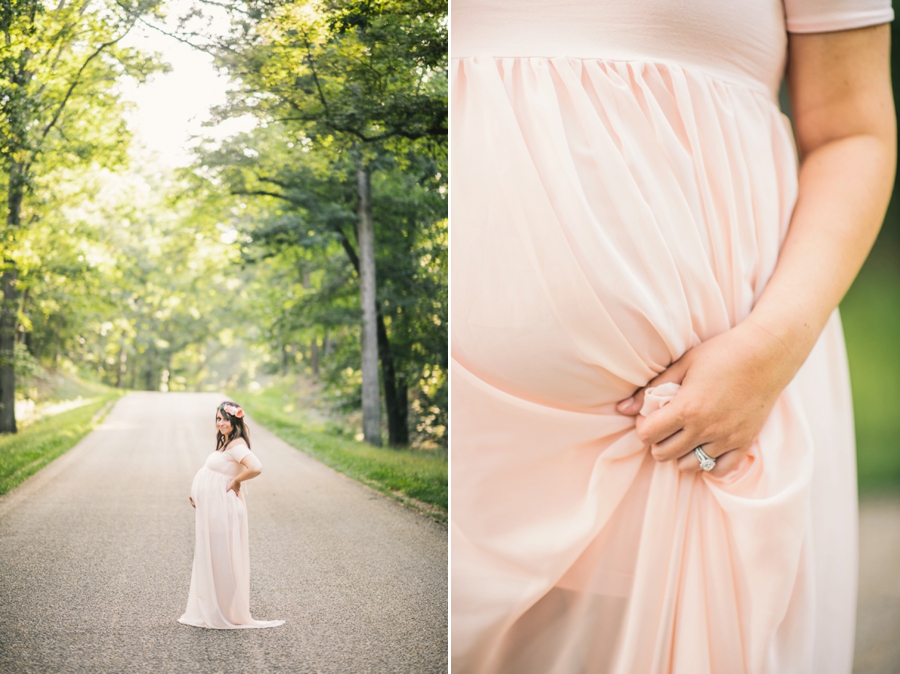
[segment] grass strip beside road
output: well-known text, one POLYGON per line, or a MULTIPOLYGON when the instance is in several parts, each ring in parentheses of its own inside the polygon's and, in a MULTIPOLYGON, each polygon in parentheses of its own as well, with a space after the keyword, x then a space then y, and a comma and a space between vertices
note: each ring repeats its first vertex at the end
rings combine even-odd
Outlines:
POLYGON ((107 404, 118 399, 119 394, 105 394, 89 404, 39 420, 14 435, 0 436, 0 495, 5 494, 52 461, 73 447, 103 419, 94 417, 103 410, 107 404))
POLYGON ((447 522, 447 484, 448 472, 446 455, 439 452, 374 447, 334 433, 306 421, 300 413, 283 411, 284 404, 281 392, 273 389, 254 394, 243 392, 237 398, 253 419, 284 441, 334 469, 439 521, 447 522))

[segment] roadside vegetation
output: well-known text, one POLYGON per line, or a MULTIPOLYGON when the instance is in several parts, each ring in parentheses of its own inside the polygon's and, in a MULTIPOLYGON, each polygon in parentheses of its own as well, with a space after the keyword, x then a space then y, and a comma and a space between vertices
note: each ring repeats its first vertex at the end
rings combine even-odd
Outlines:
POLYGON ((254 393, 242 392, 233 394, 251 416, 251 425, 254 420, 292 446, 340 472, 440 522, 446 522, 448 502, 447 482, 448 470, 447 452, 444 448, 421 449, 391 449, 371 446, 359 439, 358 426, 328 415, 309 405, 315 398, 293 386, 281 383, 254 393))
POLYGON ((120 396, 120 392, 105 386, 80 380, 76 377, 59 373, 53 374, 45 373, 32 389, 36 397, 25 400, 33 403, 29 408, 38 411, 31 417, 26 417, 30 422, 21 425, 18 434, 0 436, 0 495, 5 494, 74 446, 97 425, 120 396))

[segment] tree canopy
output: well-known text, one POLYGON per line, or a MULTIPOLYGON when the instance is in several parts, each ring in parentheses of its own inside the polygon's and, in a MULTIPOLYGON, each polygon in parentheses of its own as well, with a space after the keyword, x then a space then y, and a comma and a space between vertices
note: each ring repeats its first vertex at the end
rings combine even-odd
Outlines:
MULTIPOLYGON (((38 361, 48 367, 69 367, 121 388, 180 390, 240 387, 270 376, 302 376, 320 380, 328 397, 344 409, 359 409, 372 390, 372 377, 365 375, 366 333, 376 372, 376 427, 367 426, 367 440, 380 443, 382 425, 391 445, 446 443, 447 391, 446 4, 427 2, 196 2, 172 30, 160 18, 185 6, 115 2, 82 12, 64 2, 57 10, 25 1, 4 5, 1 19, 7 38, 2 60, 2 143, 8 216, 4 234, 4 312, 0 321, 0 403, 4 403, 2 365, 38 361), (163 67, 150 56, 118 45, 136 21, 150 25, 211 54, 233 83, 227 104, 215 111, 217 120, 248 114, 256 120, 254 130, 199 147, 194 164, 176 173, 135 165, 117 84, 123 76, 142 79, 163 67), (211 15, 228 18, 227 30, 210 30, 211 15)), ((21 377, 18 396, 27 395, 27 380, 21 377)))

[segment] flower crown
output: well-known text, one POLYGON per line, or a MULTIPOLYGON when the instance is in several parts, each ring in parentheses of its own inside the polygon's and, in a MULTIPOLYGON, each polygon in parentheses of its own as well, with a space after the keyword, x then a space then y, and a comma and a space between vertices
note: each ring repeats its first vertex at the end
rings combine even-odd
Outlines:
POLYGON ((227 404, 228 405, 223 405, 222 409, 228 414, 237 418, 243 418, 244 413, 241 407, 237 405, 227 404))

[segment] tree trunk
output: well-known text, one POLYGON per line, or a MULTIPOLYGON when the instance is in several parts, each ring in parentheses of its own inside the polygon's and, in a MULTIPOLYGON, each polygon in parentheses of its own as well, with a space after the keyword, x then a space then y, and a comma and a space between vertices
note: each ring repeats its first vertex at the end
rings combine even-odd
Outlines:
POLYGON ((359 270, 360 298, 362 313, 362 331, 361 339, 363 431, 365 442, 378 446, 382 445, 381 428, 380 389, 378 367, 378 347, 376 307, 376 281, 374 235, 372 214, 370 173, 368 167, 360 165, 357 172, 358 217, 357 234, 360 261, 359 270))
POLYGON ((378 312, 377 321, 379 352, 381 359, 386 411, 388 420, 389 444, 395 447, 409 445, 409 436, 407 422, 407 412, 408 408, 407 389, 405 383, 398 386, 393 360, 385 324, 381 312, 378 312))
MULTIPOLYGON (((18 270, 14 260, 7 258, 4 262, 0 285, 2 289, 2 306, 0 306, 0 433, 17 433, 15 414, 15 343, 18 303, 17 290, 18 270)), ((19 228, 25 184, 21 163, 12 162, 9 170, 7 231, 11 233, 19 228)))
MULTIPOLYGON (((17 341, 26 347, 29 354, 33 356, 31 333, 26 331, 23 326, 17 326, 17 341)), ((22 315, 28 315, 29 288, 26 288, 23 292, 19 302, 18 313, 22 315)))
POLYGON ((118 364, 115 387, 118 388, 122 388, 126 371, 127 351, 126 353, 124 338, 121 343, 118 358, 118 364))
POLYGON ((318 339, 316 335, 313 335, 310 345, 310 357, 312 372, 315 377, 319 377, 319 356, 318 339))
MULTIPOLYGON (((377 324, 378 352, 382 359, 382 372, 384 379, 385 397, 388 416, 389 436, 389 443, 393 446, 402 446, 408 444, 408 430, 407 426, 408 412, 408 397, 405 382, 400 388, 396 386, 392 356, 386 330, 380 311, 376 309, 377 324)), ((343 230, 337 228, 342 244, 351 262, 358 273, 362 277, 361 255, 357 254, 343 230)), ((323 357, 327 356, 328 346, 328 333, 326 329, 323 345, 323 357)))
POLYGON ((144 390, 150 391, 155 390, 154 383, 155 354, 155 350, 151 344, 146 353, 146 359, 145 382, 144 390))
POLYGON ((0 307, 0 433, 17 433, 17 428, 15 414, 15 347, 17 298, 16 287, 18 271, 14 261, 7 258, 4 262, 3 272, 0 281, 2 288, 2 307, 0 307))

